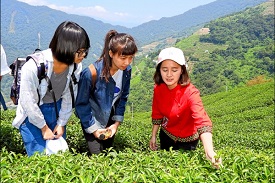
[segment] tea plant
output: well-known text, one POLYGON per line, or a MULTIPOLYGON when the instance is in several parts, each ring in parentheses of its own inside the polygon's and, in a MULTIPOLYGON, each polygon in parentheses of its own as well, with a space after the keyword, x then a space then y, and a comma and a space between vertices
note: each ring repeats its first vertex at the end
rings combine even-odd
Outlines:
POLYGON ((211 183, 216 182, 274 182, 274 81, 249 87, 239 88, 233 91, 219 93, 203 97, 205 107, 213 123, 213 139, 215 148, 224 163, 220 169, 214 169, 211 164, 205 157, 201 142, 196 151, 175 151, 171 149, 167 151, 162 150, 156 151, 150 151, 148 147, 152 126, 150 112, 140 113, 134 113, 133 118, 131 113, 126 113, 125 120, 121 125, 115 139, 114 147, 99 155, 89 155, 80 124, 79 119, 73 115, 70 119, 67 130, 67 140, 70 148, 67 152, 49 156, 37 154, 31 157, 27 157, 18 130, 11 126, 11 122, 15 115, 15 110, 1 111, 0 145, 1 149, 1 183, 20 182, 24 183, 51 182, 65 183, 70 182, 84 183, 99 182, 172 182, 178 183, 203 182, 211 183))

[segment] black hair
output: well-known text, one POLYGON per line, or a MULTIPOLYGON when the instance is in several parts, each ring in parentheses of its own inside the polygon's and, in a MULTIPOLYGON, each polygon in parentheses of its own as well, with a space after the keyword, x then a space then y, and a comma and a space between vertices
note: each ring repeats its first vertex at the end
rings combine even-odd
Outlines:
MULTIPOLYGON (((190 79, 188 74, 187 69, 185 65, 182 65, 181 67, 182 71, 182 75, 181 73, 178 83, 179 84, 182 86, 186 86, 190 84, 190 79)), ((161 62, 161 63, 157 65, 156 70, 154 74, 154 77, 153 77, 155 84, 159 85, 164 82, 162 78, 160 69, 161 65, 164 62, 161 62)))
MULTIPOLYGON (((55 58, 59 61, 64 63, 68 65, 70 65, 74 63, 75 53, 80 49, 82 49, 89 50, 90 46, 90 41, 88 35, 85 30, 85 29, 80 26, 76 23, 71 21, 63 21, 57 28, 51 41, 49 45, 49 48, 51 48, 54 58, 55 58)), ((85 58, 88 54, 88 51, 85 56, 85 58)))
POLYGON ((110 51, 114 54, 118 53, 118 55, 134 55, 138 50, 134 39, 131 35, 124 33, 119 33, 115 30, 109 30, 105 37, 104 47, 102 52, 98 60, 96 61, 100 62, 99 61, 103 60, 103 67, 102 76, 105 77, 105 80, 108 81, 108 79, 111 75, 110 73, 110 69, 112 66, 112 59, 109 54, 109 50, 110 51))

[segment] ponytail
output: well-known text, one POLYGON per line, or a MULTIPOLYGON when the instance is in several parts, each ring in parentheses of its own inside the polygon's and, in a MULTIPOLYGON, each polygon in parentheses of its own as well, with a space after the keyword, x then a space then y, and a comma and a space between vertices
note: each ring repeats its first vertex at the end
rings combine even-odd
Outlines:
POLYGON ((103 61, 103 66, 102 77, 105 77, 105 79, 108 83, 108 78, 111 77, 110 73, 110 69, 112 66, 112 59, 109 54, 109 50, 110 51, 114 54, 118 53, 120 55, 134 55, 138 50, 134 40, 132 36, 128 34, 124 33, 119 33, 115 30, 109 30, 105 37, 104 47, 100 56, 97 62, 103 61))

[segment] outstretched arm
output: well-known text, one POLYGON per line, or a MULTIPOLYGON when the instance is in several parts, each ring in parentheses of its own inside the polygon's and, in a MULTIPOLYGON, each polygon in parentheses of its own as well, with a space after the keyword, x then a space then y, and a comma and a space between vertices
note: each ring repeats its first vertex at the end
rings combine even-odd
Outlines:
POLYGON ((212 137, 212 133, 208 132, 204 133, 203 132, 200 136, 200 138, 203 144, 205 152, 206 158, 212 162, 212 164, 215 168, 219 168, 222 164, 222 162, 221 158, 216 159, 216 157, 215 159, 216 153, 214 151, 212 137))

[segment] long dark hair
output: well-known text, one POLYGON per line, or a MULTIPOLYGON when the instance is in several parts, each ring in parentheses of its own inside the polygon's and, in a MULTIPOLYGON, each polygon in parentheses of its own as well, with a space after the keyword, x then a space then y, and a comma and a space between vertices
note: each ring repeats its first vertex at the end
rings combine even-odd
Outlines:
MULTIPOLYGON (((190 79, 185 65, 181 65, 182 73, 179 79, 178 84, 180 84, 182 86, 186 86, 190 84, 190 79)), ((164 62, 161 62, 161 63, 157 65, 156 70, 154 74, 154 77, 153 77, 155 84, 159 85, 164 82, 161 75, 160 69, 161 65, 164 62)))
POLYGON ((103 61, 103 66, 102 77, 105 77, 105 81, 106 79, 107 83, 110 76, 111 78, 110 69, 112 66, 112 59, 109 54, 109 50, 110 51, 114 54, 118 53, 118 55, 134 55, 138 50, 134 39, 131 35, 124 33, 119 33, 115 30, 110 30, 106 35, 104 45, 104 47, 100 56, 97 62, 102 61, 103 61))
MULTIPOLYGON (((71 21, 63 21, 57 28, 51 41, 49 45, 49 48, 51 48, 53 55, 57 60, 66 64, 69 65, 73 64, 75 56, 75 54, 78 50, 82 48, 88 50, 90 47, 90 41, 88 36, 85 30, 80 26, 76 23, 71 21)), ((88 51, 86 55, 87 57, 88 53, 88 51)))

